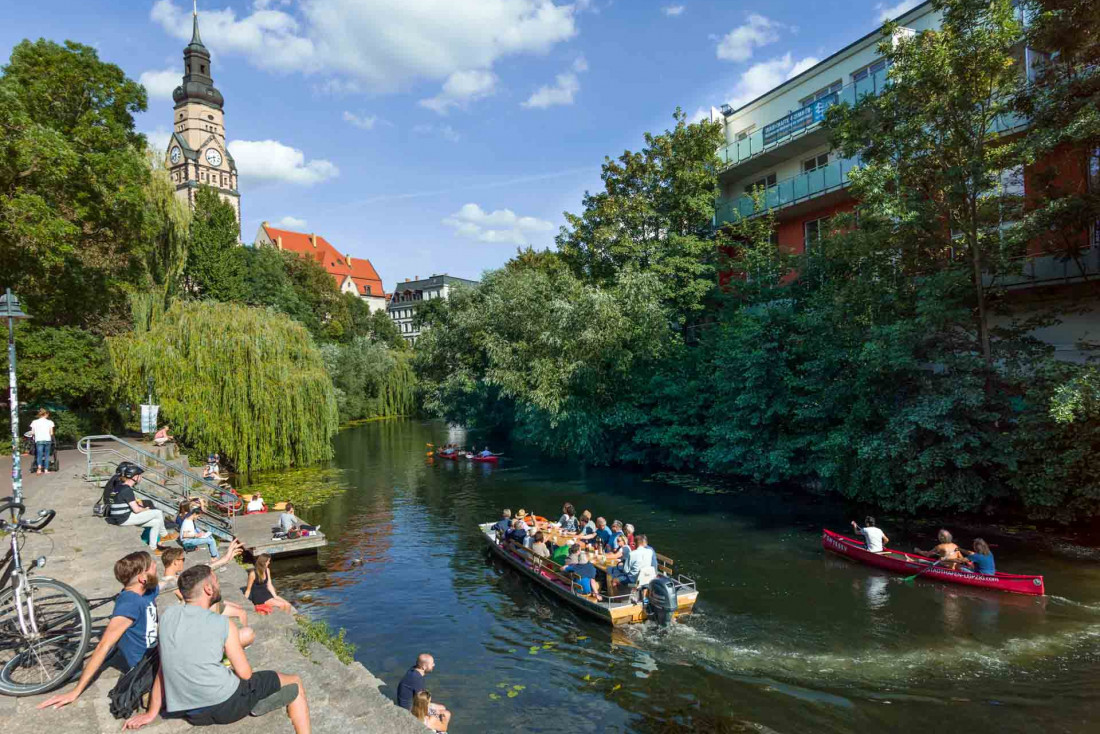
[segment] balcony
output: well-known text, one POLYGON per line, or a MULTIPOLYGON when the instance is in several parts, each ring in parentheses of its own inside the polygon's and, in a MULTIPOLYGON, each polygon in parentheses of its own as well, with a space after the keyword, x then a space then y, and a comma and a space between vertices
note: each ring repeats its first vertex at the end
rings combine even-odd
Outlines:
POLYGON ((768 152, 818 129, 825 116, 825 111, 834 104, 844 102, 853 105, 868 94, 876 95, 881 93, 887 84, 887 70, 883 69, 858 81, 843 87, 837 92, 792 112, 755 131, 742 140, 731 143, 719 149, 718 154, 721 161, 721 170, 725 170, 768 152))
POLYGON ((784 207, 843 188, 847 186, 849 173, 860 165, 859 157, 849 159, 839 159, 812 171, 779 181, 773 186, 764 189, 762 207, 757 208, 755 198, 746 194, 735 199, 719 199, 716 205, 715 225, 718 226, 760 213, 765 209, 776 209, 784 207))

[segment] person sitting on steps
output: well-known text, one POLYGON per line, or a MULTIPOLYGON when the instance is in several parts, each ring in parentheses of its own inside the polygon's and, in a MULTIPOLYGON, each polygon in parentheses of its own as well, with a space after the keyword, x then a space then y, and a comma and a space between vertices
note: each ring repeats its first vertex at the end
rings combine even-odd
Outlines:
POLYGON ((161 551, 157 548, 160 540, 169 541, 178 537, 175 533, 169 534, 166 530, 163 511, 148 507, 137 500, 134 490, 144 471, 140 466, 131 464, 124 467, 120 475, 120 480, 111 496, 108 519, 111 524, 123 526, 136 526, 149 529, 148 547, 159 557, 161 551))
POLYGON ((157 446, 163 446, 170 442, 174 442, 174 436, 170 435, 170 427, 166 424, 159 429, 154 436, 153 443, 157 446))
POLYGON ((199 531, 196 526, 196 520, 201 513, 199 507, 191 506, 187 514, 183 517, 180 527, 180 542, 185 550, 192 550, 202 547, 206 547, 212 559, 217 560, 219 556, 216 539, 210 531, 199 531))
POLYGON ((114 576, 123 587, 116 598, 111 617, 91 656, 86 663, 75 688, 68 693, 55 695, 38 705, 38 709, 58 709, 75 702, 92 681, 112 651, 117 650, 116 661, 124 673, 134 667, 148 651, 157 646, 158 630, 157 597, 159 593, 156 562, 149 552, 139 551, 126 555, 114 564, 114 576))
POLYGON ((274 587, 270 568, 271 558, 270 554, 261 554, 256 557, 254 568, 248 572, 247 583, 245 590, 245 596, 257 607, 265 605, 293 614, 295 610, 289 602, 278 596, 274 587))
POLYGON ((271 671, 253 671, 248 661, 237 628, 222 616, 209 609, 222 598, 218 577, 208 566, 200 564, 186 570, 179 576, 179 587, 187 604, 168 608, 162 617, 160 632, 161 668, 153 687, 149 712, 130 718, 125 727, 137 729, 155 720, 163 704, 169 713, 179 714, 193 725, 231 724, 250 716, 262 716, 284 706, 296 734, 311 734, 310 714, 303 683, 299 676, 271 671), (228 658, 231 668, 222 665, 223 656, 228 658))

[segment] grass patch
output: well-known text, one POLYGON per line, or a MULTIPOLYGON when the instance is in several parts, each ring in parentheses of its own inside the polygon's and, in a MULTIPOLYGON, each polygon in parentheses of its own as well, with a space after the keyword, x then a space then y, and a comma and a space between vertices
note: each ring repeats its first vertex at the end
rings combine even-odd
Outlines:
POLYGON ((319 643, 334 653, 340 662, 347 665, 353 662, 356 645, 346 640, 346 630, 341 627, 337 633, 324 621, 312 620, 303 615, 296 615, 296 620, 298 627, 295 636, 295 643, 297 648, 302 655, 311 659, 309 653, 311 643, 315 642, 319 643))

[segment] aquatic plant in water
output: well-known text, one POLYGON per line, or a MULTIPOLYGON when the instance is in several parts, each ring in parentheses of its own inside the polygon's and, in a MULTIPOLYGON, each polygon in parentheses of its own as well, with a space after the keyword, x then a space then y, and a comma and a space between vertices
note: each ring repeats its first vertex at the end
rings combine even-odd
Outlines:
POLYGON ((292 502, 297 509, 322 505, 346 491, 348 487, 343 471, 337 468, 301 467, 288 470, 261 472, 250 475, 240 489, 242 493, 261 493, 269 506, 279 502, 292 502))

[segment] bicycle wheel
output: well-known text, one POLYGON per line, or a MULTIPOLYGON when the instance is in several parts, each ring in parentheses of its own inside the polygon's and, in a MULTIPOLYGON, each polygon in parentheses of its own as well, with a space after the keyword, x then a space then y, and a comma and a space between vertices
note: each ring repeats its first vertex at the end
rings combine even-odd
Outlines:
MULTIPOLYGON (((31 696, 51 691, 65 684, 81 667, 91 637, 92 623, 88 603, 81 594, 66 584, 49 578, 32 578, 28 581, 30 601, 37 625, 37 634, 27 635, 21 629, 13 588, 4 589, 0 594, 0 694, 12 696, 31 696)), ((28 602, 23 598, 24 621, 27 619, 28 602)))

